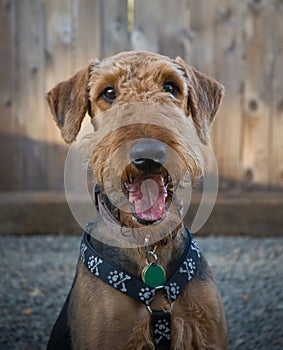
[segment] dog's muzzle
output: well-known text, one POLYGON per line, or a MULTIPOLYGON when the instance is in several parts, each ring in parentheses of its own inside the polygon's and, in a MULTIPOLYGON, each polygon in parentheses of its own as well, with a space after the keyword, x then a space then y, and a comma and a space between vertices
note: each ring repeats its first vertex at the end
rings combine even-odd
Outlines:
POLYGON ((129 152, 131 164, 136 168, 137 174, 133 177, 131 182, 127 183, 126 187, 128 192, 133 214, 140 223, 149 224, 158 221, 164 217, 166 209, 167 187, 167 171, 165 171, 164 164, 166 162, 167 152, 167 145, 159 140, 149 139, 140 139, 131 145, 129 152), (164 173, 166 173, 166 177, 164 177, 164 173))
POLYGON ((147 174, 151 174, 157 171, 166 161, 167 147, 164 143, 157 140, 146 139, 148 140, 137 141, 139 142, 134 143, 130 149, 130 159, 133 165, 139 170, 147 174))

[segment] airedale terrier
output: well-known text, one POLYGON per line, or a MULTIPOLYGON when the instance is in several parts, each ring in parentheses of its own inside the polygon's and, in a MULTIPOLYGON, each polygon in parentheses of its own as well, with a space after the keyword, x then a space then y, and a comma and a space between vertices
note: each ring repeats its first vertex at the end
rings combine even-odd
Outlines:
MULTIPOLYGON (((94 127, 94 142, 89 138, 85 143, 91 153, 90 160, 95 186, 96 207, 104 222, 134 234, 137 245, 125 248, 107 244, 90 234, 96 223, 88 225, 83 236, 75 280, 66 302, 54 326, 47 349, 94 349, 107 350, 112 349, 227 349, 225 317, 220 295, 208 264, 182 220, 185 195, 183 189, 187 173, 192 180, 203 173, 204 164, 201 148, 209 142, 209 129, 222 99, 224 88, 220 83, 204 75, 178 57, 174 59, 150 52, 125 52, 102 60, 91 63, 68 80, 58 84, 47 95, 49 107, 65 141, 70 144, 75 140, 87 111, 94 127), (111 186, 118 188, 124 199, 123 204, 114 203, 109 195, 111 186), (111 163, 111 174, 107 175, 111 163)), ((114 236, 118 232, 105 229, 105 235, 114 236)))

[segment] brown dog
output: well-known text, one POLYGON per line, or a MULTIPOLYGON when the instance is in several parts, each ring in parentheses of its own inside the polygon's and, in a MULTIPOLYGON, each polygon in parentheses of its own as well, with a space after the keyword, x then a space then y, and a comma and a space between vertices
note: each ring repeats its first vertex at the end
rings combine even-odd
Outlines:
MULTIPOLYGON (((98 210, 104 219, 132 233, 137 243, 136 247, 126 248, 108 245, 88 235, 81 245, 81 258, 78 263, 76 278, 66 303, 53 329, 48 349, 124 349, 226 349, 226 326, 223 308, 216 284, 206 261, 182 223, 182 201, 178 201, 178 189, 187 171, 192 179, 203 172, 202 145, 209 143, 209 127, 217 111, 223 95, 222 85, 185 64, 181 58, 174 59, 148 52, 126 52, 91 64, 66 81, 61 82, 48 93, 47 98, 53 116, 66 142, 70 143, 75 140, 87 111, 95 128, 94 135, 102 137, 97 141, 86 141, 86 145, 91 152, 90 162, 96 187, 96 197, 98 210), (110 183, 106 175, 109 164, 109 157, 111 157, 111 186, 119 189, 126 199, 121 206, 112 204, 105 189, 110 183), (144 282, 136 295, 130 291, 136 290, 144 282), (152 235, 156 237, 151 242, 147 239, 152 235)), ((117 234, 105 229, 105 236, 117 234)))

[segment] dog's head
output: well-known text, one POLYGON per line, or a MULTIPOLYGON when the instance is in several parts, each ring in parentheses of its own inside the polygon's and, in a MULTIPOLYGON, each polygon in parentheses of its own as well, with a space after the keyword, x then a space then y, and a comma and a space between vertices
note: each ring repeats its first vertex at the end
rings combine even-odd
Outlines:
MULTIPOLYGON (((192 67, 185 64, 181 58, 171 59, 165 56, 147 52, 127 52, 89 64, 87 68, 81 70, 68 80, 60 83, 46 95, 53 116, 61 132, 63 139, 68 143, 74 141, 79 131, 83 119, 87 111, 98 133, 108 127, 109 132, 100 143, 95 145, 91 161, 97 182, 104 188, 104 176, 107 157, 112 154, 126 142, 130 144, 127 151, 130 162, 125 165, 120 153, 115 166, 120 172, 120 185, 128 197, 135 218, 142 224, 154 223, 163 218, 172 197, 170 188, 174 187, 172 183, 172 175, 165 164, 170 164, 178 179, 183 171, 181 167, 185 167, 193 177, 202 170, 202 158, 199 145, 209 143, 209 127, 216 114, 223 95, 224 89, 220 83, 202 74, 192 67), (120 119, 124 124, 111 133, 111 110, 116 123, 120 119), (138 107, 135 113, 132 107, 126 111, 125 105, 141 103, 149 107, 138 107), (164 116, 164 122, 152 123, 147 118, 150 113, 150 118, 164 116), (103 112, 107 117, 104 121, 96 121, 103 112), (176 151, 174 160, 174 152, 169 155, 169 149, 176 151), (165 123, 165 128, 160 127, 160 123, 165 123), (154 106, 163 106, 157 107, 158 111, 154 111, 154 106)), ((127 222, 133 219, 128 217, 127 222)))

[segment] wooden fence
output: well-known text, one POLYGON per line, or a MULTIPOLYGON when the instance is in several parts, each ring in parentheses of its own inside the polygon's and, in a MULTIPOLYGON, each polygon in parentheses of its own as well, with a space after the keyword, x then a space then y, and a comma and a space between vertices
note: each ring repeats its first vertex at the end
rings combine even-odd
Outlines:
POLYGON ((212 142, 217 158, 223 186, 238 185, 251 187, 259 185, 269 188, 280 188, 283 184, 283 0, 277 0, 72 0, 0 0, 0 143, 0 159, 1 163, 0 178, 0 190, 50 190, 63 189, 63 168, 67 150, 49 114, 44 97, 46 91, 88 63, 89 59, 111 55, 119 51, 144 49, 159 52, 173 57, 179 55, 203 72, 215 77, 226 86, 226 95, 223 105, 212 130, 212 142))

